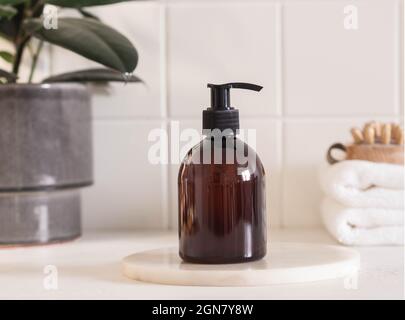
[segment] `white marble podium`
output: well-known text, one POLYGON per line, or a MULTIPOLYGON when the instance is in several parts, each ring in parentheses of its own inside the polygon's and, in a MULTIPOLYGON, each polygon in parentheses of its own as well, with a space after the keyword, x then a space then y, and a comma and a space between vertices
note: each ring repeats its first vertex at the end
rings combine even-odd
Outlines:
POLYGON ((123 259, 122 266, 124 275, 131 279, 146 282, 171 285, 206 286, 259 286, 280 284, 308 282, 355 276, 360 266, 360 258, 358 253, 353 249, 339 246, 282 242, 277 242, 269 244, 267 256, 261 260, 247 263, 213 265, 184 263, 178 255, 178 249, 173 247, 150 250, 136 253, 123 259))

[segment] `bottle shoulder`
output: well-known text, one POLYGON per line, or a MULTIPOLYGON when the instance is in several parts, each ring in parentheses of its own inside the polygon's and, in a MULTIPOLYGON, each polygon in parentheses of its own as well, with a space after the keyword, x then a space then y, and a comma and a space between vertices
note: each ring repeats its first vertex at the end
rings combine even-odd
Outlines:
POLYGON ((220 176, 226 177, 229 180, 238 180, 247 181, 256 178, 261 178, 265 176, 265 172, 262 162, 254 149, 238 138, 228 139, 220 143, 215 143, 212 139, 206 138, 190 149, 186 155, 181 165, 179 173, 179 179, 187 177, 189 179, 196 175, 203 175, 208 179, 220 176))

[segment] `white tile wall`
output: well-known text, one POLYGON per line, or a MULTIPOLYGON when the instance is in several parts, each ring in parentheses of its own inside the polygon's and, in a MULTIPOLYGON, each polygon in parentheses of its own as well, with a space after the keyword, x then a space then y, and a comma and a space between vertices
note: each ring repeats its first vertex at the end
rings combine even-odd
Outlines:
MULTIPOLYGON (((326 148, 335 141, 347 141, 349 128, 375 118, 399 120, 402 96, 401 83, 401 14, 399 8, 402 0, 354 0, 350 2, 358 7, 359 29, 355 31, 344 30, 344 8, 349 2, 342 0, 309 1, 303 0, 258 1, 238 0, 216 1, 178 1, 170 0, 162 2, 133 2, 95 9, 98 14, 133 40, 140 54, 140 62, 136 72, 148 85, 116 85, 94 98, 94 123, 96 185, 84 192, 84 224, 86 228, 177 228, 177 165, 168 166, 152 165, 146 160, 149 143, 146 137, 152 128, 169 125, 171 120, 179 119, 181 127, 201 127, 201 109, 209 103, 209 93, 206 87, 206 82, 255 81, 265 87, 262 93, 233 92, 233 104, 240 109, 242 126, 246 128, 257 128, 259 134, 257 148, 268 174, 268 197, 270 222, 273 227, 318 226, 320 222, 318 207, 320 195, 316 174, 319 164, 323 162, 326 148)), ((53 49, 52 73, 74 68, 87 67, 91 64, 59 49, 53 49)))
POLYGON ((283 12, 284 68, 284 107, 288 115, 377 115, 388 115, 399 111, 400 95, 399 88, 399 45, 398 22, 399 0, 387 0, 385 1, 351 1, 350 5, 356 5, 358 16, 358 29, 344 29, 344 8, 348 6, 347 2, 340 1, 317 3, 286 3, 283 12))
POLYGON ((203 4, 197 3, 172 5, 168 7, 167 15, 168 81, 168 98, 170 109, 170 115, 177 117, 191 116, 200 118, 201 106, 209 106, 209 94, 205 89, 207 82, 220 83, 235 81, 258 83, 265 87, 260 96, 236 90, 231 97, 238 99, 239 105, 245 107, 244 113, 251 116, 274 115, 278 114, 276 104, 275 78, 276 74, 276 45, 275 4, 250 4, 246 1, 243 3, 235 2, 219 4, 215 3, 203 4))
POLYGON ((148 136, 150 130, 161 127, 162 123, 157 120, 99 120, 94 123, 94 137, 95 177, 96 185, 85 190, 83 199, 84 215, 84 228, 135 228, 140 226, 148 228, 164 228, 168 226, 167 206, 165 195, 166 190, 164 177, 161 173, 162 169, 159 165, 155 166, 151 165, 148 160, 148 151, 149 147, 148 136))

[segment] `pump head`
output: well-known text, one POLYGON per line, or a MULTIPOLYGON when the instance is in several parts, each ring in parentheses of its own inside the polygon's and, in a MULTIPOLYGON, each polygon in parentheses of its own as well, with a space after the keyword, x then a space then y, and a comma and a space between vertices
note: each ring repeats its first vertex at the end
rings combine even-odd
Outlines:
POLYGON ((218 85, 212 84, 208 84, 207 87, 211 89, 211 107, 203 111, 203 129, 208 129, 212 130, 217 129, 222 130, 230 129, 235 132, 239 129, 239 111, 231 106, 230 99, 230 89, 233 88, 243 89, 256 91, 260 91, 263 87, 254 84, 246 83, 237 82, 233 83, 230 83, 218 85))

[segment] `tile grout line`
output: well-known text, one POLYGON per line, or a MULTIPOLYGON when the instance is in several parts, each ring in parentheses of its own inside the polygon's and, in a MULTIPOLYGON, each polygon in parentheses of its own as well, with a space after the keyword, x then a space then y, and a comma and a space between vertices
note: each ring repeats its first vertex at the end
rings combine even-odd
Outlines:
POLYGON ((403 82, 402 75, 403 65, 402 60, 403 49, 402 51, 403 38, 402 40, 403 32, 403 25, 401 17, 402 17, 402 9, 401 0, 396 3, 399 12, 395 15, 395 28, 396 32, 395 51, 395 56, 394 61, 396 70, 399 70, 395 77, 395 101, 396 99, 395 107, 395 112, 397 115, 401 115, 402 91, 403 87, 402 86, 403 82))
POLYGON ((400 64, 398 70, 401 70, 398 75, 399 79, 399 109, 400 122, 404 121, 403 120, 404 114, 404 94, 405 90, 404 75, 405 71, 404 54, 404 46, 405 26, 404 22, 405 12, 405 7, 402 0, 400 0, 398 5, 399 9, 398 16, 397 16, 399 27, 399 34, 397 54, 399 54, 397 60, 400 64))
MULTIPOLYGON (((166 3, 159 3, 159 19, 160 27, 159 32, 160 40, 159 38, 160 46, 160 106, 161 116, 161 128, 167 132, 168 128, 167 117, 168 119, 168 101, 167 78, 167 12, 166 3)), ((167 230, 170 228, 170 203, 169 172, 169 166, 161 164, 160 166, 161 170, 161 175, 162 181, 161 185, 163 198, 161 204, 161 211, 163 218, 162 224, 164 229, 167 230)), ((167 149, 165 154, 170 157, 169 137, 165 142, 165 144, 167 149)))
POLYGON ((284 8, 282 3, 278 2, 276 5, 275 24, 276 32, 276 104, 277 112, 280 116, 280 122, 277 126, 277 136, 278 146, 277 150, 278 154, 277 158, 280 166, 280 182, 279 211, 279 221, 278 223, 280 228, 284 228, 284 166, 283 162, 284 158, 284 147, 285 143, 284 124, 284 117, 285 115, 283 102, 284 100, 284 67, 283 60, 284 56, 283 39, 283 10, 284 8))
MULTIPOLYGON (((278 116, 244 116, 244 119, 249 120, 270 120, 287 122, 290 121, 300 121, 304 122, 311 121, 317 122, 318 121, 342 121, 353 120, 364 121, 369 120, 370 117, 366 115, 325 115, 315 116, 311 115, 305 116, 288 116, 284 117, 278 116)), ((140 121, 151 122, 155 121, 155 122, 186 121, 199 121, 202 119, 198 117, 171 117, 161 118, 133 116, 125 116, 111 117, 108 116, 104 117, 93 117, 94 122, 98 123, 109 122, 135 122, 140 121)), ((393 114, 374 115, 376 120, 381 119, 381 120, 393 118, 398 117, 397 113, 393 114)))
POLYGON ((159 18, 160 28, 159 32, 160 40, 159 38, 160 46, 160 87, 161 94, 160 99, 160 103, 161 119, 164 119, 168 118, 168 100, 167 77, 167 43, 167 8, 165 2, 159 4, 160 15, 159 18))
POLYGON ((283 51, 283 47, 282 20, 281 22, 282 16, 282 3, 276 3, 275 8, 275 39, 276 45, 275 64, 276 84, 275 82, 276 88, 276 113, 282 117, 284 116, 283 107, 283 51))

